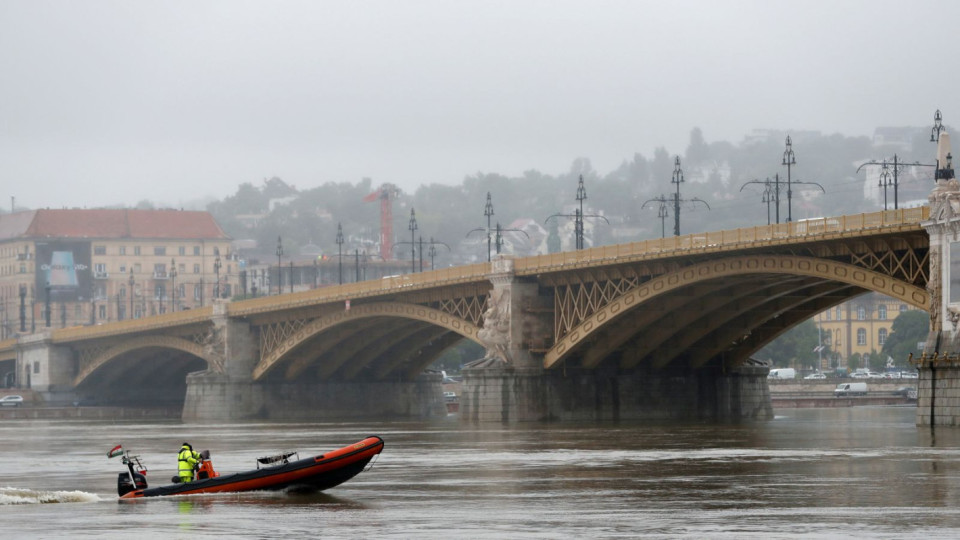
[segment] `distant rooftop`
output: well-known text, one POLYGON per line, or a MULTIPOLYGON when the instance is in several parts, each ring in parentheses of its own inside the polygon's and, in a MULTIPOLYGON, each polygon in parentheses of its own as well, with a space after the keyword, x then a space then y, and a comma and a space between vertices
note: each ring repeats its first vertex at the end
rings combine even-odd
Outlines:
POLYGON ((209 212, 201 211, 119 209, 41 209, 0 215, 0 240, 22 238, 120 239, 124 238, 139 239, 229 239, 209 212))

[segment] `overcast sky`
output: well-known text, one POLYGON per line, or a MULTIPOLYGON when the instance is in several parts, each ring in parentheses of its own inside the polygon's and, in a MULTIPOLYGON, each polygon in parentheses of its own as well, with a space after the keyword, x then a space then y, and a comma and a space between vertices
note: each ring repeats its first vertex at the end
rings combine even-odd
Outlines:
POLYGON ((934 110, 942 109, 945 124, 960 125, 959 2, 953 1, 542 1, 129 1, 0 0, 0 180, 8 209, 10 196, 25 207, 95 206, 151 200, 176 206, 207 195, 220 198, 234 193, 238 184, 276 175, 304 190, 331 181, 395 182, 410 192, 423 183, 457 184, 478 171, 516 175, 533 168, 552 175, 568 170, 574 158, 587 157, 602 175, 639 152, 650 157, 657 146, 683 154, 692 128, 700 126, 707 141, 739 141, 754 128, 810 130, 869 136, 877 126, 931 126, 934 110))

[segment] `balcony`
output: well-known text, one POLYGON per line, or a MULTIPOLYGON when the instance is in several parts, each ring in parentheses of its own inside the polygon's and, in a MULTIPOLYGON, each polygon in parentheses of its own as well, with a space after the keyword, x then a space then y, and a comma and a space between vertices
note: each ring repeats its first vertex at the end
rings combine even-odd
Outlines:
POLYGON ((28 252, 29 253, 18 253, 17 256, 17 260, 20 261, 32 260, 33 258, 33 254, 28 252))
POLYGON ((108 279, 109 275, 109 273, 105 271, 95 271, 93 273, 94 275, 94 279, 108 279))
POLYGON ((165 271, 156 271, 156 269, 153 273, 153 279, 158 280, 164 280, 169 279, 168 273, 165 271))

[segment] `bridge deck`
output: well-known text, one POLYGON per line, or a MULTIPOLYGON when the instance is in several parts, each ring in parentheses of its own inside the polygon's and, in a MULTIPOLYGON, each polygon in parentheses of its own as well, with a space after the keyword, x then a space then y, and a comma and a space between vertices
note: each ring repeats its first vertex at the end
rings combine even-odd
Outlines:
MULTIPOLYGON (((799 221, 788 223, 693 234, 514 259, 514 270, 517 275, 534 275, 568 269, 669 257, 683 254, 720 252, 762 247, 796 244, 817 240, 848 237, 853 238, 907 231, 922 231, 921 222, 929 218, 929 206, 799 221)), ((372 297, 460 284, 486 281, 492 269, 489 262, 410 274, 406 274, 288 294, 232 302, 226 306, 227 316, 244 316, 372 297)), ((208 322, 214 313, 211 306, 203 308, 92 326, 57 329, 52 331, 52 340, 57 344, 208 322)), ((0 340, 0 359, 14 358, 17 339, 0 340)))

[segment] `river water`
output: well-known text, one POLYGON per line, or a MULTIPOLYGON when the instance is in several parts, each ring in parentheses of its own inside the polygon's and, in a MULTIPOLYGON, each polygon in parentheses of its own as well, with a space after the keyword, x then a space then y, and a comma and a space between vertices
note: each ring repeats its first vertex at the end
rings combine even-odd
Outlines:
POLYGON ((0 538, 307 538, 573 538, 676 537, 719 538, 960 537, 960 428, 916 428, 913 407, 864 407, 836 409, 780 409, 772 422, 736 424, 553 424, 465 427, 456 421, 324 424, 250 423, 207 425, 164 422, 7 421, 0 423, 0 538), (300 449, 302 458, 344 446, 371 433, 383 436, 386 449, 370 469, 345 484, 320 494, 257 493, 206 495, 119 502, 115 495, 120 462, 106 459, 107 450, 119 443, 144 458, 153 485, 165 484, 176 468, 176 453, 183 439, 211 451, 216 468, 225 473, 253 468, 256 457, 287 449, 300 449))

